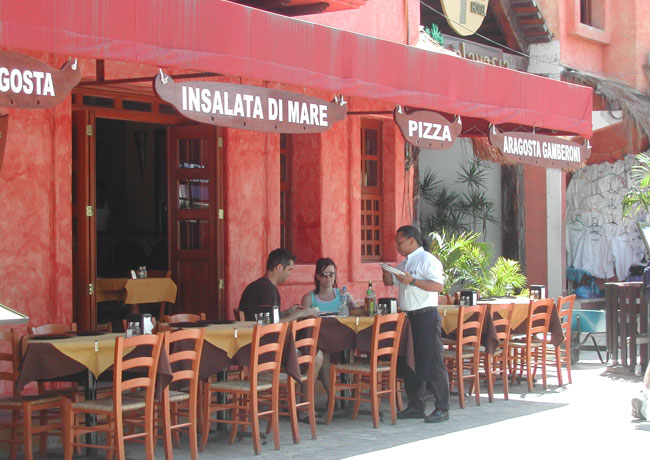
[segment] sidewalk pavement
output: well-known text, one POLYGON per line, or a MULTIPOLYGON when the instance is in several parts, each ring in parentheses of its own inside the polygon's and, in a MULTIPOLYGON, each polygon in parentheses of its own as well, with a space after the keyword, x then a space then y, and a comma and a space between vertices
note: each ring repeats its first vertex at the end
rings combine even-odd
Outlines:
MULTIPOLYGON (((293 445, 288 420, 280 420, 281 449, 275 452, 270 434, 267 443, 262 445, 262 457, 266 459, 284 459, 299 458, 312 460, 349 459, 362 460, 392 458, 429 459, 439 455, 454 455, 458 458, 500 458, 517 457, 528 460, 615 456, 629 459, 633 453, 647 456, 650 437, 650 423, 632 419, 630 399, 641 390, 641 378, 611 374, 591 353, 583 351, 580 362, 573 368, 573 384, 558 387, 554 373, 549 375, 549 390, 543 391, 540 376, 532 393, 527 393, 525 382, 511 386, 510 398, 507 402, 498 392, 494 403, 488 403, 486 388, 482 386, 481 406, 474 406, 474 398, 468 398, 466 408, 460 410, 457 396, 452 395, 450 421, 437 424, 426 424, 419 420, 398 420, 397 425, 390 425, 388 404, 381 405, 384 418, 378 429, 373 429, 370 415, 361 415, 354 421, 346 417, 335 417, 331 425, 318 425, 318 439, 311 440, 308 424, 300 424, 301 444, 293 445)), ((229 446, 225 431, 211 433, 207 451, 198 453, 200 459, 233 459, 256 458, 250 438, 244 438, 229 446)), ((190 460, 187 439, 182 439, 182 448, 174 449, 174 460, 190 460)), ((143 446, 131 445, 127 447, 127 458, 134 459, 144 458, 143 446)), ((165 458, 159 442, 155 458, 165 458)), ((501 385, 497 384, 494 391, 501 392, 501 385)), ((433 402, 429 402, 428 410, 433 410, 433 402)))

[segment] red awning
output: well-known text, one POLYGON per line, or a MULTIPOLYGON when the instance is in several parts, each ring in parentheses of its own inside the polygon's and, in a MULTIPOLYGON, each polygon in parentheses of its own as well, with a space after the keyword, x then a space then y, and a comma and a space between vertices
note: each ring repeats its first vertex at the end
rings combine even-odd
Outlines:
POLYGON ((475 128, 487 134, 487 123, 522 125, 590 137, 591 133, 592 89, 420 49, 274 14, 218 0, 0 0, 0 34, 2 46, 19 49, 45 51, 79 57, 144 63, 158 66, 214 72, 313 88, 460 115, 463 119, 464 131, 475 128))

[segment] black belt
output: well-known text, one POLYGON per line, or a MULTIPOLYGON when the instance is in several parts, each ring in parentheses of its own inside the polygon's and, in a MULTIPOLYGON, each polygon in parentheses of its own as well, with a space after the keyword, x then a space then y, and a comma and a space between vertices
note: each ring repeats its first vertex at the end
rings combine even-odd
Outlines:
POLYGON ((426 308, 422 308, 415 310, 406 312, 408 316, 415 316, 423 314, 432 312, 437 310, 437 307, 424 307, 426 308))

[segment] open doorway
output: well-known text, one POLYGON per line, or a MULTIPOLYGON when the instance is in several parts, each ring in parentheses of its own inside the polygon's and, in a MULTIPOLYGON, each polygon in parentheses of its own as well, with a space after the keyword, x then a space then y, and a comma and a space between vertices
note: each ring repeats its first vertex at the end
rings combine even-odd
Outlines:
MULTIPOLYGON (((131 271, 145 265, 148 271, 169 271, 168 242, 168 230, 166 126, 157 124, 102 118, 96 118, 96 212, 97 278, 121 278, 130 277, 131 271)), ((96 314, 98 322, 115 322, 126 316, 125 307, 118 302, 105 302, 96 314)))

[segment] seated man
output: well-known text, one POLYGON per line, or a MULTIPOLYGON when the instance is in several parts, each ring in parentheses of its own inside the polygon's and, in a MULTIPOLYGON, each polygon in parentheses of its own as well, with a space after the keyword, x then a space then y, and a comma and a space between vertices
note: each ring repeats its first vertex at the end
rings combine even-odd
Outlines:
MULTIPOLYGON (((279 291, 277 286, 285 282, 288 278, 294 266, 295 257, 287 249, 278 249, 272 250, 268 257, 265 275, 249 284, 244 290, 241 297, 239 305, 239 311, 243 312, 247 321, 254 321, 253 309, 258 306, 263 305, 274 305, 281 306, 281 300, 279 291)), ((295 305, 285 311, 281 311, 280 316, 281 322, 287 322, 298 319, 318 316, 318 313, 312 309, 299 305, 295 305)))

